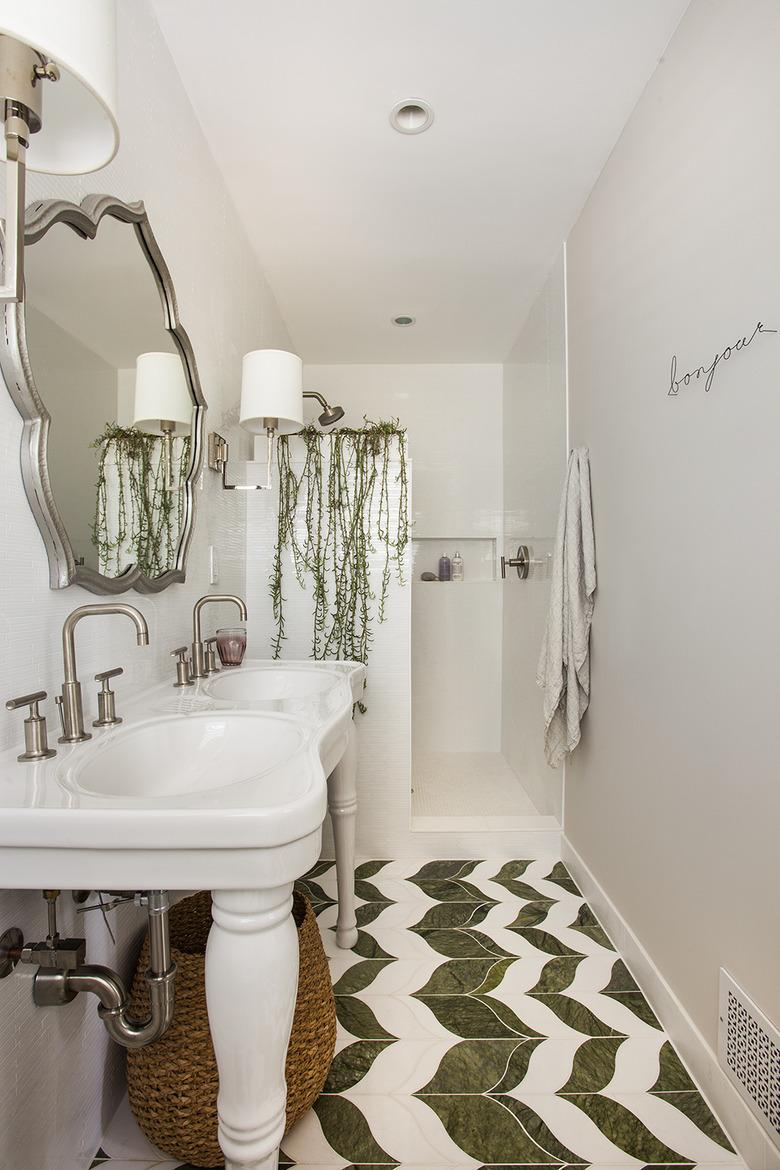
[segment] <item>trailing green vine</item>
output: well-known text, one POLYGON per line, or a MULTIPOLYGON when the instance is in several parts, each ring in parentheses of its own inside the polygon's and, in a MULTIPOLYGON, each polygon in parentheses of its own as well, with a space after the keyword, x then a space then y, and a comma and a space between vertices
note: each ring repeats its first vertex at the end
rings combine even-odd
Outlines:
POLYGON ((189 467, 190 436, 174 440, 174 491, 166 487, 167 466, 163 453, 163 438, 107 422, 103 433, 90 445, 100 451, 96 489, 96 507, 91 539, 97 549, 101 573, 119 575, 131 563, 136 565, 150 578, 159 576, 174 566, 183 521, 184 495, 183 488, 189 467))
POLYGON ((297 582, 303 587, 309 582, 313 599, 312 658, 335 658, 366 663, 370 652, 374 613, 380 622, 385 622, 388 593, 393 575, 404 584, 403 565, 409 538, 406 432, 396 420, 374 423, 366 419, 363 429, 342 428, 326 433, 311 425, 295 435, 279 437, 277 447, 279 482, 278 532, 270 584, 276 630, 272 645, 274 659, 279 657, 286 636, 283 585, 284 552, 290 552, 297 582), (301 470, 296 475, 289 439, 303 440, 304 454, 301 470), (372 582, 372 558, 376 558, 379 545, 381 579, 375 591, 372 582), (392 470, 394 457, 399 470, 392 470))

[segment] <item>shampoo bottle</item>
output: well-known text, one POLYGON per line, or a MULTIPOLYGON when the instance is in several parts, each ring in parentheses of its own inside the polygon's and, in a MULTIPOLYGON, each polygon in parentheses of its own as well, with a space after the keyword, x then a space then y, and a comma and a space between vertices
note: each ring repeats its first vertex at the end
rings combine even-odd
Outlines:
POLYGON ((460 553, 456 551, 452 560, 452 582, 462 582, 464 579, 464 570, 463 559, 460 553))
POLYGON ((451 581, 452 572, 451 574, 452 564, 450 558, 445 554, 440 557, 438 567, 438 575, 440 581, 451 581))

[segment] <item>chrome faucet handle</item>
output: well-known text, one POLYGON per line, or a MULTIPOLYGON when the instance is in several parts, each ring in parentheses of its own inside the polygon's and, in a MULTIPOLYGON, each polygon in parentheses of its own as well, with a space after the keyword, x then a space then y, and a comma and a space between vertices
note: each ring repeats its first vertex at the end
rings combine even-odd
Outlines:
POLYGON ((38 704, 47 698, 47 692, 40 691, 11 699, 6 702, 6 708, 11 711, 28 705, 30 709, 28 717, 24 721, 25 751, 17 757, 19 762, 38 761, 51 758, 56 755, 56 750, 48 748, 46 718, 40 715, 38 704))
POLYGON ((98 673, 94 676, 95 680, 101 683, 101 689, 98 693, 98 718, 92 722, 94 727, 107 727, 116 725, 122 722, 121 718, 116 715, 115 698, 115 693, 110 687, 110 680, 123 674, 123 668, 114 668, 107 671, 98 673))
POLYGON ((204 646, 206 654, 205 661, 205 668, 208 674, 220 671, 220 667, 217 663, 217 653, 216 649, 217 637, 212 637, 204 640, 204 646))
POLYGON ((188 656, 188 648, 186 645, 175 649, 170 654, 177 659, 176 663, 177 679, 173 686, 177 688, 190 686, 194 685, 190 673, 188 656))

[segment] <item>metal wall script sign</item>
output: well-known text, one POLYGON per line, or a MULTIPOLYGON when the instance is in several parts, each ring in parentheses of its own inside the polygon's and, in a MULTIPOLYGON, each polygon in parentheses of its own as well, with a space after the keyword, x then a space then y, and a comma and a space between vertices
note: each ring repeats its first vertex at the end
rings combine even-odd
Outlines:
POLYGON ((733 344, 728 346, 714 357, 713 361, 707 367, 701 366, 679 377, 677 375, 677 354, 673 355, 671 362, 670 384, 667 393, 670 397, 677 396, 681 387, 688 387, 693 382, 704 381, 704 389, 707 393, 711 390, 715 375, 720 362, 729 360, 733 355, 748 347, 759 334, 776 334, 779 330, 767 328, 760 320, 750 336, 745 335, 733 344))

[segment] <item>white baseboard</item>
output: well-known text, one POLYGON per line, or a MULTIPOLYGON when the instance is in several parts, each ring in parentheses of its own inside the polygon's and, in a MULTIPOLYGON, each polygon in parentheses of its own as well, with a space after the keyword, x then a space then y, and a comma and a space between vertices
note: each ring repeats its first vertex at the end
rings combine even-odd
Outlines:
POLYGON ((619 951, 695 1081, 723 1126, 734 1146, 750 1170, 780 1170, 780 1154, 735 1090, 717 1060, 716 1053, 707 1042, 628 924, 571 843, 563 835, 561 845, 562 858, 589 904, 619 951))

